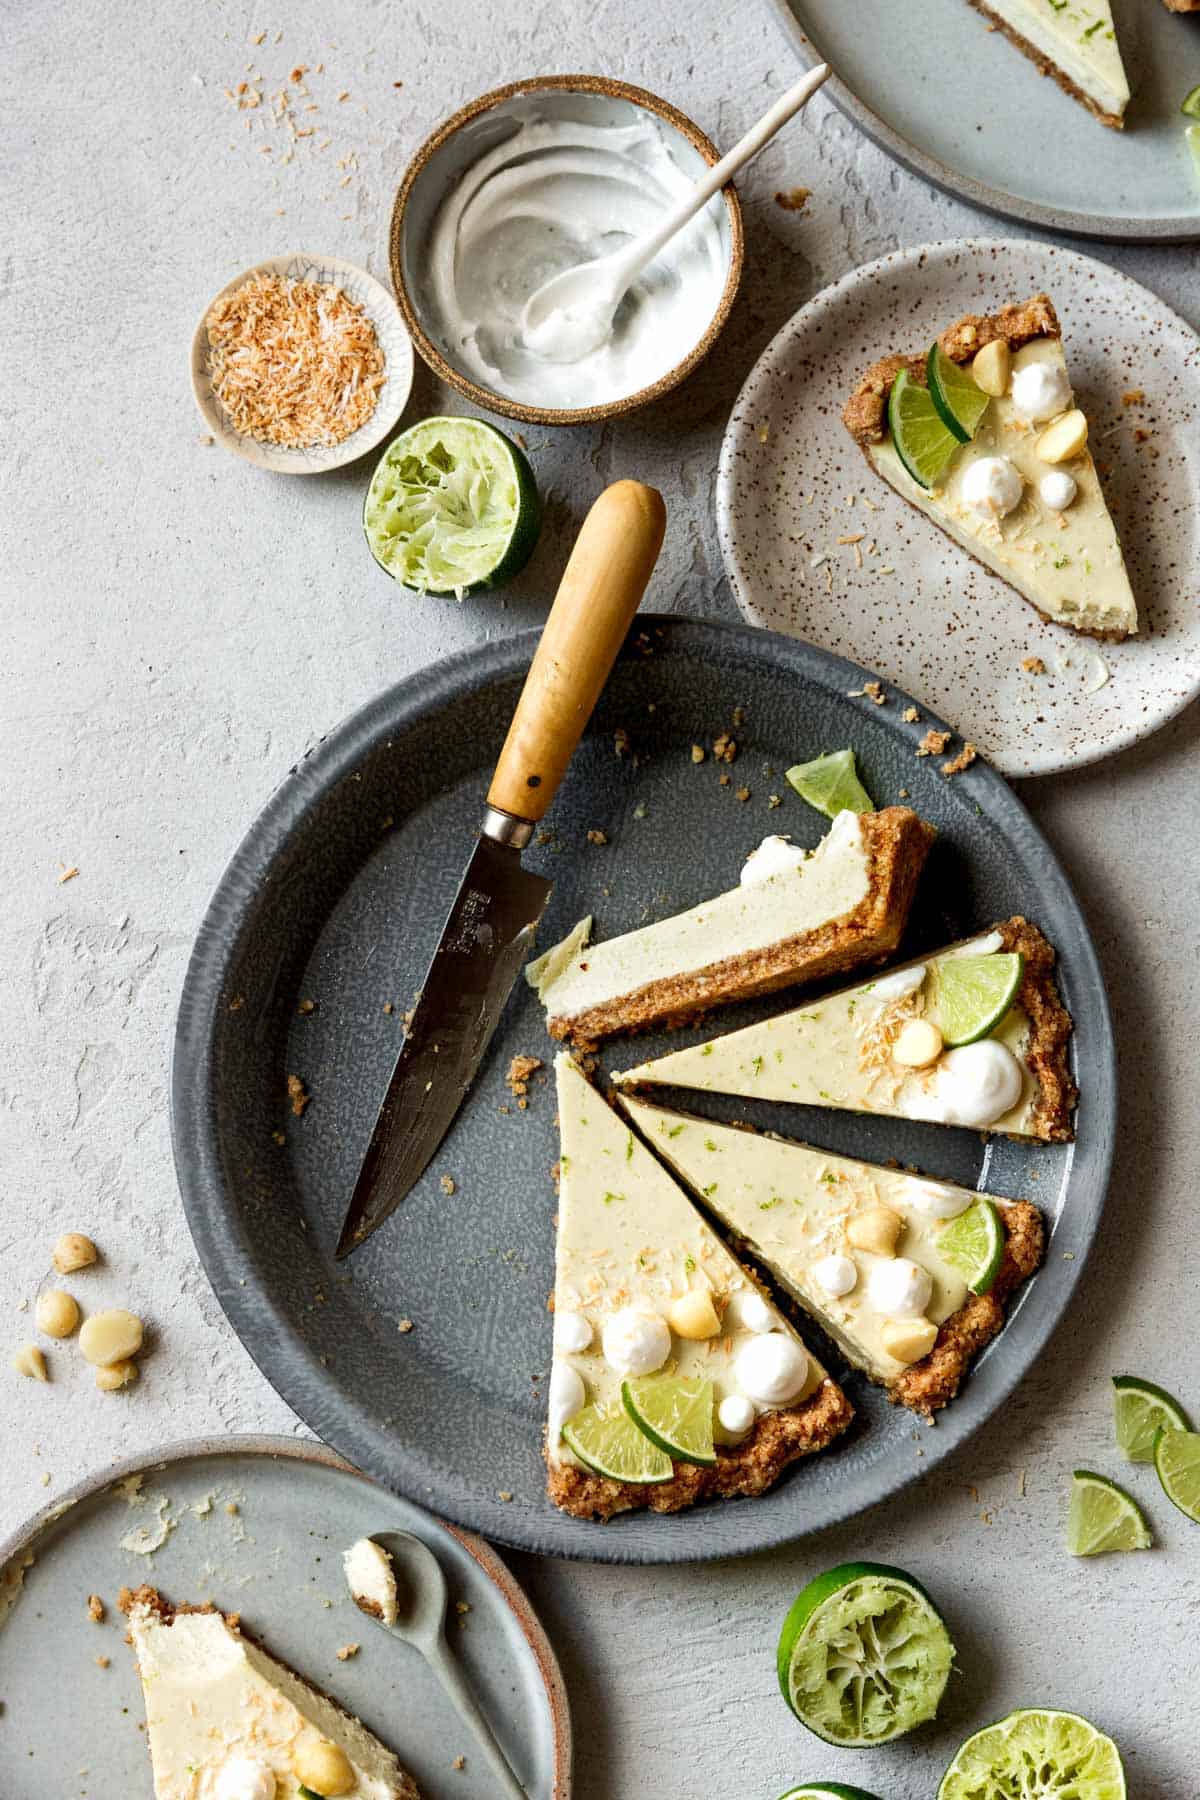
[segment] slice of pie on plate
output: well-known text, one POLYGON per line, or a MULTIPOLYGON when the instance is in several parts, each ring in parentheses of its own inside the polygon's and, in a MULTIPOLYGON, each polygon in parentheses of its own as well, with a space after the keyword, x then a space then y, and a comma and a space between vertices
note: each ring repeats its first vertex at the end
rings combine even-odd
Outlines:
POLYGON ((865 372, 844 408, 843 421, 877 473, 970 554, 1020 593, 1047 620, 1096 638, 1119 640, 1138 630, 1137 609, 1118 539, 1088 444, 1088 421, 1074 401, 1057 315, 1048 296, 1041 294, 993 315, 964 315, 936 340, 966 402, 968 425, 943 425, 944 438, 936 439, 942 402, 930 378, 931 346, 918 355, 889 354, 865 372), (920 438, 906 453, 904 417, 911 404, 920 438))
POLYGON ((156 1800, 289 1800, 304 1788, 325 1796, 349 1794, 356 1800, 417 1800, 417 1789, 394 1755, 358 1721, 241 1631, 237 1615, 225 1615, 213 1607, 172 1606, 154 1587, 143 1586, 121 1598, 143 1688, 156 1800))
POLYGON ((840 812, 817 849, 808 854, 780 838, 771 838, 748 858, 737 888, 680 914, 589 947, 590 918, 529 966, 525 974, 546 1007, 550 1035, 582 1045, 663 1022, 674 1024, 711 1007, 882 960, 899 942, 934 830, 906 807, 890 807, 876 813, 840 812))
POLYGON ((1036 65, 1042 74, 1053 78, 1066 93, 1084 105, 1104 124, 1120 130, 1131 91, 1121 57, 1109 0, 971 0, 971 4, 1036 65))
MULTIPOLYGON (((1055 952, 1037 928, 1017 915, 977 938, 966 940, 854 986, 818 996, 772 1018, 613 1074, 621 1087, 659 1085, 922 1120, 1048 1141, 1070 1141, 1076 1092, 1066 1061, 1071 1022, 1054 979, 1055 952), (963 969, 946 970, 955 958, 973 958, 972 976, 981 962, 992 957, 1006 961, 993 972, 1002 979, 1009 970, 1015 983, 1011 1002, 983 1037, 947 1046, 942 1028, 952 999, 963 987, 963 969)), ((1005 981, 979 969, 985 990, 1004 992, 1005 981)))
POLYGON ((552 1360, 546 1445, 549 1496, 560 1508, 582 1519, 602 1519, 639 1506, 670 1512, 707 1498, 762 1494, 796 1458, 829 1446, 853 1417, 845 1395, 723 1244, 682 1189, 565 1052, 555 1059, 561 1145, 552 1360), (686 1443, 687 1457, 667 1452, 666 1442, 686 1443), (635 1422, 637 1414, 649 1422, 653 1437, 635 1422))
POLYGON ((1044 1231, 1038 1209, 1026 1202, 1005 1202, 946 1183, 838 1156, 808 1146, 624 1098, 622 1105, 640 1132, 713 1213, 842 1349, 851 1364, 885 1387, 893 1399, 927 1415, 953 1398, 973 1359, 1003 1327, 1007 1300, 1042 1261, 1044 1231), (963 1245, 984 1244, 982 1259, 964 1261, 963 1245))

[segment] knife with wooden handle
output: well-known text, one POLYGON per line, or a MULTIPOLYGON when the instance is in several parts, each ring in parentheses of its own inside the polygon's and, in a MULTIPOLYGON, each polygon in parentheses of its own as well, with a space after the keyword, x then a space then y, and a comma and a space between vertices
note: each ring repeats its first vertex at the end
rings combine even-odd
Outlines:
POLYGON ((393 1212, 426 1168, 458 1113, 528 954, 553 884, 522 866, 521 853, 554 797, 646 590, 665 532, 665 509, 658 491, 626 479, 608 487, 591 507, 573 548, 491 781, 482 828, 432 959, 363 1161, 337 1245, 339 1259, 355 1249, 393 1212))

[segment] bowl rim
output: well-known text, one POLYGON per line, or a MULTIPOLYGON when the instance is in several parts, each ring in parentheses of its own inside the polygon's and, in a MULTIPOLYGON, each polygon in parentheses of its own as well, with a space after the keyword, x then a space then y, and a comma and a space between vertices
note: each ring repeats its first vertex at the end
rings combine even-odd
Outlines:
POLYGON ((472 120, 521 95, 540 92, 581 92, 626 100, 672 125, 712 167, 719 159, 719 150, 694 121, 668 101, 642 87, 611 77, 584 74, 538 75, 509 83, 476 97, 447 118, 420 144, 410 161, 394 199, 389 231, 389 261, 396 299, 416 351, 442 380, 480 407, 523 422, 550 425, 573 425, 600 421, 636 411, 678 386, 708 354, 728 319, 741 279, 744 262, 744 230, 741 204, 732 181, 721 190, 730 226, 730 256, 726 281, 716 309, 705 330, 688 354, 650 385, 618 399, 576 408, 553 408, 528 405, 478 383, 455 368, 425 331, 403 274, 401 247, 408 203, 415 184, 436 152, 472 120))
POLYGON ((203 307, 192 336, 189 354, 190 386, 198 411, 218 445, 259 468, 285 475, 317 475, 328 473, 370 453, 392 431, 409 401, 414 375, 413 342, 401 309, 383 282, 360 265, 344 257, 301 250, 291 250, 263 257, 233 276, 203 307), (312 446, 325 452, 324 459, 313 463, 284 460, 305 454, 300 450, 268 443, 236 432, 213 394, 207 374, 208 348, 207 319, 215 305, 261 272, 277 272, 290 263, 308 263, 321 266, 336 274, 351 273, 366 286, 370 298, 369 315, 377 310, 395 315, 403 330, 407 346, 406 368, 400 371, 393 358, 386 358, 386 381, 373 413, 365 423, 336 446, 312 446))

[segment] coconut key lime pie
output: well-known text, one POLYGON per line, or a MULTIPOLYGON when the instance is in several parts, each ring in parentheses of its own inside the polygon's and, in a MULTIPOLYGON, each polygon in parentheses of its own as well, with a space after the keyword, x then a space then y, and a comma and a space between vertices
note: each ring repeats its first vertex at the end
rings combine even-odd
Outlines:
POLYGON ((972 5, 1034 63, 1042 74, 1052 77, 1065 92, 1085 106, 1104 124, 1120 130, 1131 94, 1117 39, 1110 0, 969 0, 972 5))
POLYGON ((662 1085, 922 1120, 1049 1141, 1069 1141, 1076 1092, 1066 1064, 1071 1023, 1054 981, 1055 952, 1035 926, 1015 916, 985 933, 833 994, 825 994, 772 1018, 613 1075, 620 1086, 662 1085))
POLYGON ((675 1024, 707 1008, 850 969, 885 957, 899 942, 934 830, 905 807, 890 807, 876 813, 839 812, 822 842, 809 854, 780 837, 770 837, 745 861, 738 887, 684 913, 589 947, 591 919, 582 920, 567 938, 528 966, 526 976, 545 1006, 550 1035, 583 1045, 662 1022, 675 1024))
POLYGON ((967 551, 1020 593, 1047 620, 1096 638, 1118 640, 1138 631, 1136 606, 1117 535, 1090 450, 1088 418, 1075 402, 1054 306, 1044 293, 990 316, 969 314, 957 320, 922 355, 889 354, 865 372, 844 408, 844 423, 877 473, 967 551))
POLYGON ((583 1519, 604 1519, 634 1507, 672 1512, 705 1498, 761 1494, 797 1458, 827 1446, 847 1427, 853 1412, 843 1393, 718 1238, 680 1187, 564 1052, 556 1060, 561 1151, 554 1312, 554 1349, 549 1391, 546 1449, 549 1495, 560 1508, 583 1519))
POLYGON ((1038 1210, 1027 1202, 1006 1203, 947 1183, 838 1156, 789 1141, 707 1121, 627 1097, 623 1107, 648 1143, 779 1283, 837 1342, 853 1365, 887 1388, 892 1398, 926 1415, 953 1398, 974 1356, 1001 1330, 1008 1296, 1041 1262, 1044 1232, 1038 1210))

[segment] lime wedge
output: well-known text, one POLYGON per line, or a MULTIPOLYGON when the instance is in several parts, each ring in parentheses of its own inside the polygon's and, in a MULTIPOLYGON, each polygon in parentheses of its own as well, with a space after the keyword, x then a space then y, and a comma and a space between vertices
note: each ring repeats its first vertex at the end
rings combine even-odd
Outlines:
POLYGON ((1140 1509, 1130 1496, 1106 1478, 1087 1470, 1078 1469, 1073 1472, 1067 1527, 1067 1546, 1071 1555, 1082 1556, 1150 1548, 1153 1540, 1149 1527, 1140 1509))
POLYGON ((1153 1463, 1155 1439, 1159 1428, 1170 1426, 1187 1432, 1191 1422, 1173 1397, 1155 1384, 1132 1376, 1113 1377, 1114 1401, 1114 1419, 1118 1446, 1129 1461, 1137 1463, 1153 1463))
POLYGON ((868 1563, 845 1563, 814 1579, 798 1596, 784 1623, 776 1656, 781 1690, 797 1718, 824 1741, 849 1748, 886 1743, 936 1715, 950 1672, 955 1651, 944 1624, 928 1595, 912 1578, 899 1569, 868 1563))
POLYGON ((499 586, 518 573, 533 551, 540 530, 541 506, 530 464, 519 448, 492 425, 474 418, 432 417, 409 428, 389 445, 371 477, 363 508, 363 526, 368 544, 379 565, 402 585, 420 593, 456 597, 499 586))
POLYGON ((707 1466, 716 1463, 713 1433, 713 1381, 702 1378, 686 1379, 662 1376, 623 1381, 621 1389, 621 1398, 626 1413, 653 1446, 670 1456, 689 1463, 707 1466))
POLYGON ((779 1800, 801 1800, 805 1796, 811 1800, 876 1800, 876 1797, 859 1788, 836 1782, 821 1782, 795 1787, 782 1796, 779 1800))
POLYGON ((961 1214, 944 1225, 937 1237, 937 1250, 962 1277, 973 1293, 986 1294, 993 1286, 1002 1263, 1006 1242, 1006 1234, 999 1210, 990 1199, 980 1198, 961 1214))
POLYGON ((940 964, 937 997, 937 1019, 945 1044, 952 1047, 971 1043, 988 1035, 1006 1016, 1019 990, 1023 974, 1023 957, 1018 953, 997 952, 989 954, 951 957, 940 964))
POLYGON ((888 423, 895 449, 909 475, 923 488, 932 488, 943 473, 960 442, 943 420, 928 389, 922 386, 903 368, 893 383, 888 404, 888 423))
POLYGON ((844 809, 859 814, 875 812, 874 804, 862 785, 857 773, 855 752, 849 748, 822 755, 807 763, 795 765, 787 771, 786 779, 804 801, 831 819, 844 809))
POLYGON ((1165 1426, 1157 1433, 1154 1449, 1154 1462, 1163 1488, 1171 1502, 1192 1521, 1200 1523, 1200 1433, 1165 1426))
POLYGON ((936 341, 928 351, 926 371, 929 392, 937 411, 946 427, 959 442, 967 443, 973 439, 990 402, 989 397, 976 383, 969 373, 946 355, 936 341))
POLYGON ((1182 102, 1181 111, 1184 115, 1194 119, 1200 120, 1200 84, 1191 89, 1182 102))
POLYGON ((1068 1795, 1074 1800, 1125 1800, 1126 1788, 1121 1758, 1115 1744, 1081 1716, 1068 1712, 1026 1707, 975 1734, 962 1745, 939 1786, 937 1800, 998 1800, 1002 1796, 1020 1796, 1022 1800, 1059 1800, 1068 1795))
POLYGON ((670 1456, 651 1442, 629 1416, 618 1399, 602 1405, 590 1404, 562 1427, 562 1440, 584 1465, 596 1473, 618 1481, 638 1483, 661 1483, 671 1479, 674 1472, 670 1456))

